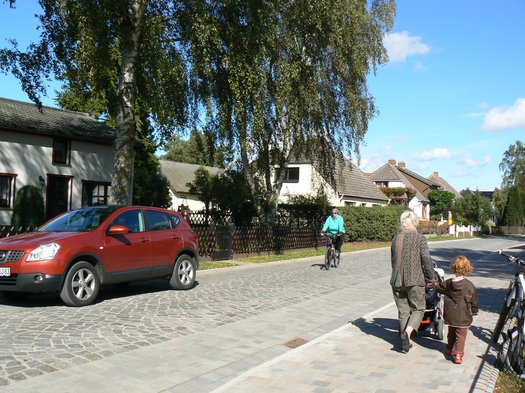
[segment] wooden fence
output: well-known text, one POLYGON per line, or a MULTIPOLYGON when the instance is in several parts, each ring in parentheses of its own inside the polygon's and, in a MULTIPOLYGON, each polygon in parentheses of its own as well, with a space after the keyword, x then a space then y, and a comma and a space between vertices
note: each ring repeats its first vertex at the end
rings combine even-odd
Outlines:
POLYGON ((322 239, 319 235, 319 227, 272 226, 264 225, 245 227, 235 227, 231 225, 219 226, 212 225, 208 227, 197 227, 193 228, 199 239, 200 254, 205 257, 209 257, 214 260, 227 259, 231 259, 235 255, 240 255, 266 253, 270 252, 281 253, 285 250, 316 247, 324 243, 322 239))
POLYGON ((22 227, 16 228, 12 226, 2 225, 0 225, 0 238, 2 238, 32 231, 37 229, 39 227, 22 227))

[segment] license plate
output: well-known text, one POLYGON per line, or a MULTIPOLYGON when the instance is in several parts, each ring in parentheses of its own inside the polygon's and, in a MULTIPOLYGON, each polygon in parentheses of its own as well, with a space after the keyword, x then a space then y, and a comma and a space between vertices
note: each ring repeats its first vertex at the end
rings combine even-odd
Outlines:
POLYGON ((0 267, 0 276, 5 277, 7 277, 11 275, 10 267, 0 267))

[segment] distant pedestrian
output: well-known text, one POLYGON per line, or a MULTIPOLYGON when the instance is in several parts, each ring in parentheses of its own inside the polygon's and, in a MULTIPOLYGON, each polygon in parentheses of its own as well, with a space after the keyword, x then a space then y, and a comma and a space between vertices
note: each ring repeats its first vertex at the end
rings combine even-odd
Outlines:
POLYGON ((411 211, 404 211, 400 216, 401 231, 393 238, 391 248, 391 255, 392 273, 390 283, 392 287, 395 302, 398 309, 399 329, 402 352, 407 353, 412 345, 410 341, 410 337, 413 331, 419 328, 426 307, 425 292, 426 282, 435 278, 427 242, 425 237, 417 231, 419 221, 416 215, 411 211))
POLYGON ((473 268, 472 264, 466 256, 458 256, 453 261, 451 265, 451 269, 454 275, 442 283, 434 283, 430 284, 436 291, 445 294, 444 305, 444 321, 448 326, 446 354, 453 357, 454 363, 459 364, 463 363, 464 350, 468 329, 473 320, 473 315, 478 314, 478 301, 477 290, 473 283, 464 277, 472 272, 473 268))

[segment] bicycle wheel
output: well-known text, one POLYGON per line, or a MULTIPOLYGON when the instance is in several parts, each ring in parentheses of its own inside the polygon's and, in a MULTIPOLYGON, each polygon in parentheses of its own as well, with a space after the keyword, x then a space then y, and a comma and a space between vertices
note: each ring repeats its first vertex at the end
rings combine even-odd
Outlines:
POLYGON ((509 331, 502 343, 497 355, 497 366, 502 371, 506 371, 520 375, 524 373, 524 364, 523 351, 524 345, 523 340, 523 336, 518 327, 515 327, 509 331))
POLYGON ((325 266, 324 266, 326 270, 329 270, 331 261, 331 249, 329 248, 328 247, 325 256, 325 266))
POLYGON ((334 255, 333 265, 336 269, 339 265, 340 261, 340 252, 336 252, 335 250, 334 255))
POLYGON ((502 332, 503 328, 507 321, 513 314, 515 302, 515 296, 509 297, 509 295, 516 293, 513 290, 514 286, 514 282, 511 282, 504 298, 499 312, 499 317, 494 329, 494 331, 491 338, 494 343, 497 343, 502 332))

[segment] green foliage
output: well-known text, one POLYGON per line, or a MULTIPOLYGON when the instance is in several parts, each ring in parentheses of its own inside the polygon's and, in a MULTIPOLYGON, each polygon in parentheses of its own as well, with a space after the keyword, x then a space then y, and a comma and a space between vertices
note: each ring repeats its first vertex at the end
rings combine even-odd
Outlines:
POLYGON ((151 206, 171 208, 171 199, 169 193, 169 180, 161 173, 161 169, 158 160, 153 153, 154 148, 151 143, 146 140, 143 148, 137 150, 135 156, 134 167, 133 190, 133 204, 145 206, 151 206))
POLYGON ((522 142, 518 140, 514 145, 510 145, 508 149, 504 152, 502 161, 499 166, 500 170, 503 172, 502 187, 509 187, 513 185, 518 185, 521 189, 525 189, 525 147, 522 142))
POLYGON ((192 193, 199 193, 199 199, 204 203, 206 212, 208 212, 214 199, 213 190, 213 184, 217 181, 215 176, 210 174, 208 170, 201 166, 195 172, 195 178, 194 182, 188 184, 189 190, 192 193))
POLYGON ((501 225, 510 226, 521 226, 525 224, 524 207, 522 197, 520 190, 517 186, 512 186, 509 190, 506 204, 503 212, 501 225))
POLYGON ((435 220, 439 220, 443 216, 446 220, 448 217, 448 211, 451 211, 453 206, 455 196, 451 192, 440 190, 430 190, 429 193, 430 207, 431 205, 430 211, 431 219, 435 220))
POLYGON ((250 225, 253 219, 257 214, 248 184, 243 172, 235 170, 229 170, 218 175, 213 187, 214 199, 219 207, 222 211, 231 212, 235 225, 240 226, 250 225))
POLYGON ((496 219, 498 223, 502 222, 503 218, 503 214, 506 206, 509 189, 505 188, 501 189, 495 188, 492 199, 493 203, 495 209, 496 219))
POLYGON ((188 3, 187 18, 181 26, 190 44, 191 78, 198 100, 206 111, 207 122, 216 124, 221 137, 229 138, 238 146, 244 170, 260 215, 264 209, 255 188, 257 175, 263 180, 269 203, 276 205, 283 178, 272 179, 274 164, 285 169, 291 157, 319 158, 321 169, 330 172, 336 157, 358 153, 358 148, 365 135, 369 120, 377 113, 373 99, 368 90, 367 76, 388 59, 383 43, 383 34, 391 28, 395 9, 394 1, 373 0, 367 3, 344 0, 322 0, 313 2, 249 1, 234 2, 200 2, 188 3))
POLYGON ((482 226, 486 225, 489 220, 493 215, 494 212, 489 199, 482 197, 478 191, 455 201, 454 208, 456 215, 455 221, 461 225, 467 225, 482 226))
POLYGON ((37 187, 32 185, 26 185, 18 190, 16 196, 14 203, 11 225, 17 228, 31 226, 40 226, 44 221, 44 202, 41 190, 37 187))
POLYGON ((166 146, 167 153, 162 156, 162 159, 206 166, 225 168, 233 159, 233 147, 219 144, 214 135, 210 133, 204 133, 196 129, 191 132, 188 140, 184 140, 178 135, 173 135, 168 142, 166 146))
POLYGON ((294 223, 298 225, 323 225, 326 214, 331 208, 327 196, 322 193, 320 193, 312 196, 298 195, 289 195, 286 204, 280 204, 278 210, 281 215, 285 215, 288 223, 290 224, 294 223))
POLYGON ((367 240, 390 241, 398 232, 400 228, 400 224, 399 219, 402 212, 406 210, 406 206, 396 206, 370 207, 356 207, 350 206, 339 208, 340 212, 343 216, 345 223, 345 228, 347 232, 346 241, 363 241, 367 240))

